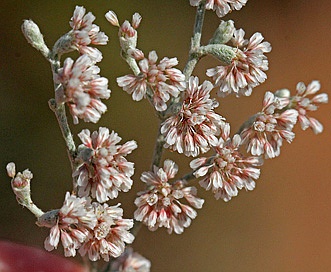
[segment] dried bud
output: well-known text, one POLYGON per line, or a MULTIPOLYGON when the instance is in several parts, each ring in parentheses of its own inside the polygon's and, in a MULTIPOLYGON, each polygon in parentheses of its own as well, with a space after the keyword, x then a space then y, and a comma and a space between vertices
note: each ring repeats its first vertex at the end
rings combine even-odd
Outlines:
POLYGON ((212 39, 211 39, 209 43, 212 44, 225 44, 230 41, 233 36, 235 29, 234 24, 235 23, 231 20, 227 21, 221 21, 220 25, 219 25, 214 34, 212 39))
POLYGON ((21 27, 23 33, 28 42, 35 48, 43 54, 43 56, 47 57, 49 53, 49 50, 44 41, 43 36, 40 31, 38 26, 31 20, 24 20, 24 21, 21 27))
POLYGON ((78 147, 78 154, 76 158, 77 162, 80 163, 86 163, 90 160, 94 153, 93 149, 89 148, 86 148, 86 147, 82 145, 78 147))
POLYGON ((50 228, 54 226, 57 222, 58 218, 59 209, 55 209, 57 210, 52 210, 44 213, 43 215, 39 217, 36 223, 39 227, 46 227, 50 228))

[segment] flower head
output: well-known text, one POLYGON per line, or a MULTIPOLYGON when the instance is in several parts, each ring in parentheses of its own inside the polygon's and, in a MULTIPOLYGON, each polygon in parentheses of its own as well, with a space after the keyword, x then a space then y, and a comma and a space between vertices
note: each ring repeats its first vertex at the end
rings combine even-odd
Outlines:
POLYGON ((89 46, 90 45, 104 45, 108 43, 108 38, 104 32, 100 32, 100 27, 94 24, 95 16, 90 12, 86 14, 86 10, 84 7, 76 6, 72 17, 69 23, 72 29, 67 33, 60 38, 55 44, 52 51, 58 55, 76 50, 82 55, 86 54, 87 55, 96 62, 102 61, 102 53, 96 48, 89 46))
POLYGON ((109 206, 106 204, 100 205, 102 204, 96 202, 92 203, 93 209, 97 219, 97 223, 93 229, 89 230, 90 234, 88 238, 80 248, 79 252, 83 257, 87 253, 90 260, 95 261, 101 258, 108 262, 111 257, 117 258, 125 251, 125 243, 130 244, 134 241, 134 236, 129 231, 133 226, 133 219, 123 219, 123 210, 118 206, 109 206))
POLYGON ((196 196, 197 191, 195 187, 186 187, 184 182, 179 180, 171 184, 168 181, 174 177, 178 170, 177 164, 170 160, 165 160, 163 168, 154 167, 153 172, 144 172, 141 176, 141 180, 147 185, 147 190, 139 193, 139 197, 135 201, 135 205, 138 207, 134 214, 134 218, 148 226, 149 230, 153 231, 161 227, 166 227, 169 233, 175 232, 177 234, 183 233, 185 227, 189 227, 191 220, 195 218, 197 214, 193 208, 200 209, 205 201, 196 196), (184 204, 179 200, 185 199, 188 204, 184 204))
POLYGON ((108 88, 108 80, 98 74, 101 70, 95 64, 93 60, 87 55, 82 55, 74 62, 71 58, 67 58, 64 62, 63 67, 58 70, 57 74, 54 75, 56 83, 61 84, 59 89, 57 91, 57 98, 58 102, 65 102, 69 108, 75 124, 78 124, 78 119, 82 119, 87 122, 91 122, 96 123, 107 109, 106 105, 101 102, 101 99, 109 99, 111 91, 108 88))
POLYGON ((38 219, 38 225, 43 226, 50 227, 50 234, 46 239, 44 245, 46 250, 50 251, 57 247, 61 239, 65 255, 67 257, 76 255, 76 251, 89 236, 89 231, 94 229, 94 228, 97 223, 97 219, 89 200, 86 198, 81 198, 71 195, 67 192, 62 208, 57 210, 46 213, 38 219))
POLYGON ((264 98, 262 111, 253 116, 248 122, 246 127, 242 130, 240 134, 244 144, 246 144, 248 152, 255 156, 264 155, 265 158, 272 158, 277 157, 280 153, 280 148, 284 139, 289 143, 293 140, 295 135, 292 130, 297 121, 298 113, 295 109, 285 109, 289 101, 287 98, 277 98, 272 92, 266 92, 264 98))
POLYGON ((136 141, 130 141, 122 145, 118 145, 121 139, 115 132, 109 133, 108 128, 100 127, 98 132, 95 131, 91 134, 89 130, 85 129, 78 135, 83 143, 79 148, 81 157, 80 158, 83 162, 81 165, 73 175, 78 177, 77 181, 79 188, 78 194, 81 196, 86 196, 90 194, 101 203, 117 197, 120 190, 126 192, 131 188, 133 181, 130 179, 134 172, 134 164, 126 160, 125 156, 131 153, 137 146, 136 141))
MULTIPOLYGON (((247 2, 247 0, 207 0, 205 6, 206 9, 215 11, 218 17, 222 17, 233 10, 240 10, 247 2)), ((190 0, 190 4, 193 6, 198 6, 202 0, 190 0)))
POLYGON ((203 82, 203 84, 199 86, 199 81, 198 77, 191 77, 188 82, 187 90, 185 92, 182 105, 178 113, 170 117, 164 121, 161 127, 161 132, 165 138, 165 147, 170 149, 179 153, 183 153, 187 156, 195 156, 208 151, 210 145, 217 142, 216 136, 219 135, 222 128, 225 125, 224 118, 214 112, 214 109, 218 106, 218 102, 214 99, 210 99, 210 92, 213 88, 212 84, 208 81, 203 82))
POLYGON ((198 183, 207 190, 211 189, 214 194, 216 199, 222 198, 225 201, 229 201, 230 199, 238 194, 238 189, 244 188, 247 190, 253 190, 255 187, 255 180, 259 178, 260 170, 255 167, 262 164, 261 158, 257 157, 244 157, 239 150, 241 143, 241 139, 238 134, 234 135, 232 139, 229 138, 230 127, 227 125, 214 149, 216 154, 210 158, 200 158, 193 160, 190 164, 191 168, 196 170, 194 173, 196 177, 203 177, 203 179, 198 183))
POLYGON ((96 48, 87 46, 91 44, 96 45, 104 45, 108 43, 108 38, 104 32, 100 32, 100 27, 94 24, 95 16, 90 12, 86 13, 85 7, 76 6, 73 16, 70 21, 70 25, 72 28, 72 36, 74 37, 72 42, 72 46, 79 51, 81 55, 85 54, 89 55, 89 57, 98 62, 102 60, 102 55, 100 51, 96 48))
POLYGON ((314 118, 309 116, 308 113, 312 111, 316 111, 318 108, 318 104, 327 103, 328 101, 328 96, 326 93, 316 94, 320 89, 320 83, 315 80, 306 86, 303 82, 298 82, 296 89, 296 94, 291 99, 291 103, 290 107, 297 110, 299 115, 298 116, 298 120, 300 124, 302 129, 305 130, 310 127, 314 132, 316 134, 323 132, 323 125, 319 121, 314 118))
POLYGON ((185 90, 185 77, 181 72, 181 71, 172 67, 178 64, 177 58, 164 58, 157 64, 158 57, 155 51, 149 53, 148 60, 146 57, 138 63, 141 71, 137 76, 133 75, 128 75, 117 78, 117 83, 125 91, 132 95, 133 100, 139 101, 148 94, 151 98, 153 105, 157 111, 163 111, 167 109, 167 105, 166 103, 171 97, 177 97, 181 91, 185 90))
POLYGON ((264 71, 268 70, 268 61, 264 53, 267 53, 271 51, 271 46, 269 42, 263 42, 263 37, 260 33, 256 33, 248 40, 244 39, 245 32, 241 29, 234 31, 232 42, 233 46, 237 47, 236 52, 236 57, 233 58, 230 65, 218 66, 207 70, 207 75, 213 78, 215 86, 219 87, 217 94, 222 97, 232 93, 238 96, 242 95, 247 96, 251 95, 252 89, 265 81, 267 77, 264 71))
POLYGON ((127 247, 129 248, 126 248, 124 253, 118 258, 114 260, 111 264, 111 271, 124 272, 150 272, 151 262, 136 252, 133 252, 132 247, 127 247))

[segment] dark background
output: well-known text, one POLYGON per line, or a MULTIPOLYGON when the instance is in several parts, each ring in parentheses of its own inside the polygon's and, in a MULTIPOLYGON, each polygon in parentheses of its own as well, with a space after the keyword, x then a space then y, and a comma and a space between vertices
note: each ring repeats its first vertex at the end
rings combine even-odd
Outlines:
MULTIPOLYGON (((135 163, 134 189, 109 204, 122 203, 126 218, 133 217, 135 193, 143 188, 139 178, 141 173, 149 169, 158 122, 146 101, 134 103, 130 96, 117 87, 115 78, 129 73, 128 67, 120 57, 116 29, 105 20, 104 15, 110 9, 115 10, 122 22, 137 11, 144 17, 139 30, 138 47, 146 53, 155 49, 160 58, 178 56, 180 70, 185 66, 195 13, 188 0, 146 1, 131 0, 115 1, 14 1, 6 0, 0 2, 0 56, 0 208, 0 238, 40 247, 49 232, 34 225, 35 217, 17 204, 5 171, 6 164, 11 161, 15 162, 19 171, 29 168, 34 174, 32 185, 33 200, 41 209, 46 210, 61 207, 65 192, 71 189, 71 175, 64 144, 53 113, 48 108, 47 100, 53 96, 51 71, 46 60, 26 42, 20 30, 21 20, 32 18, 39 26, 50 48, 59 36, 69 30, 69 20, 76 5, 83 5, 97 17, 96 23, 110 38, 109 46, 101 47, 104 58, 100 65, 101 75, 109 78, 112 97, 106 103, 109 109, 97 125, 81 123, 72 129, 75 134, 85 127, 95 131, 100 126, 106 126, 120 134, 124 142, 135 138, 140 148, 128 157, 135 163)), ((152 261, 152 271, 209 271, 213 272, 224 271, 329 271, 331 264, 331 215, 330 156, 331 146, 330 105, 324 105, 313 115, 324 124, 325 131, 316 137, 311 130, 303 132, 298 126, 295 130, 297 136, 292 144, 284 144, 280 157, 266 162, 256 188, 253 192, 240 191, 239 196, 228 203, 215 200, 210 192, 199 189, 199 196, 206 199, 205 205, 191 225, 182 235, 168 235, 164 228, 150 233, 144 226, 134 242, 134 248, 152 261)), ((233 132, 251 115, 261 109, 263 95, 266 90, 275 90, 285 87, 294 91, 297 82, 303 81, 307 84, 315 79, 320 80, 323 92, 331 93, 330 63, 331 23, 331 2, 327 0, 310 1, 294 0, 249 0, 245 8, 227 15, 224 19, 233 19, 237 28, 244 28, 248 37, 259 30, 274 48, 268 55, 270 63, 267 82, 255 89, 251 97, 239 99, 230 97, 220 100, 219 112, 231 123, 233 132)), ((212 11, 206 13, 203 37, 204 42, 208 41, 220 21, 212 11)), ((194 74, 200 75, 200 80, 206 79, 205 69, 217 65, 213 59, 208 58, 203 60, 194 74)), ((180 176, 188 170, 188 159, 167 153, 164 158, 171 158, 180 164, 180 176)))

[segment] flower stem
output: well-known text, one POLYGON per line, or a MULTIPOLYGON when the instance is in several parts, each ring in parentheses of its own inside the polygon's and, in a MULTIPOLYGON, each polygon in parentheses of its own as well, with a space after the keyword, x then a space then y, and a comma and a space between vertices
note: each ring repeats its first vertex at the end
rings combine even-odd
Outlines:
POLYGON ((152 162, 151 169, 153 172, 153 167, 154 165, 158 167, 160 166, 161 159, 164 147, 163 146, 165 142, 164 137, 161 133, 161 124, 159 125, 158 134, 155 143, 154 152, 152 162))
POLYGON ((191 44, 189 56, 189 59, 185 67, 183 72, 187 80, 190 77, 194 69, 200 58, 200 57, 196 52, 200 46, 201 39, 202 33, 202 29, 204 20, 205 8, 205 0, 202 0, 197 8, 197 10, 195 20, 193 35, 191 39, 191 44))
MULTIPOLYGON (((65 105, 64 103, 57 103, 56 99, 50 99, 48 103, 50 108, 55 114, 57 120, 63 137, 66 145, 68 157, 71 165, 72 173, 76 170, 75 162, 76 152, 76 147, 68 122, 66 114, 65 105)), ((55 52, 51 52, 48 60, 51 64, 53 76, 57 74, 58 70, 60 67, 60 61, 59 57, 55 52)), ((54 89, 55 97, 57 96, 57 92, 61 84, 54 82, 54 89)), ((77 185, 76 178, 73 178, 73 192, 77 192, 77 185)))
MULTIPOLYGON (((76 154, 76 146, 70 129, 68 123, 64 104, 57 104, 54 98, 49 100, 49 105, 50 109, 54 112, 64 139, 66 144, 68 156, 71 166, 72 172, 74 172, 76 167, 74 162, 76 154)), ((75 178, 73 178, 73 191, 76 192, 77 187, 77 183, 75 178)))
POLYGON ((136 76, 140 73, 140 69, 138 65, 137 64, 136 60, 130 56, 125 52, 122 49, 121 53, 121 57, 126 61, 130 68, 136 76))

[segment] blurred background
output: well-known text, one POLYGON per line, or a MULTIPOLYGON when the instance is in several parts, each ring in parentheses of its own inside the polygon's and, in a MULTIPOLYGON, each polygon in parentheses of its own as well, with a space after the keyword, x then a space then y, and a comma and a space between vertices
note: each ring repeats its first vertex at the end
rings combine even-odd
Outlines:
MULTIPOLYGON (((109 109, 97 125, 82 123, 73 127, 72 131, 76 134, 84 128, 95 130, 100 126, 106 126, 120 135, 124 142, 135 138, 139 146, 128 159, 135 162, 134 186, 130 192, 122 195, 109 204, 122 203, 126 218, 132 218, 135 194, 144 188, 139 178, 143 171, 149 170, 158 123, 147 101, 135 102, 116 85, 116 77, 130 73, 128 66, 120 57, 117 30, 105 20, 104 15, 108 10, 115 10, 121 22, 132 17, 133 12, 139 12, 143 18, 139 31, 138 47, 146 53, 155 49, 160 58, 177 56, 180 70, 185 66, 196 9, 191 7, 188 0, 147 1, 139 0, 61 1, 3 0, 0 4, 0 26, 1 30, 0 47, 0 204, 0 238, 42 248, 49 230, 37 228, 33 214, 18 205, 11 190, 5 167, 8 162, 14 161, 19 171, 29 168, 34 174, 32 185, 33 200, 43 211, 61 207, 65 192, 71 190, 71 174, 64 144, 55 117, 48 107, 47 101, 53 97, 52 78, 49 65, 41 55, 27 43, 19 28, 23 19, 33 19, 39 26, 49 47, 63 34, 69 30, 69 21, 76 5, 83 5, 97 17, 95 23, 111 38, 107 47, 98 47, 103 53, 103 60, 100 65, 101 75, 108 78, 113 97, 106 103, 109 109)), ((325 131, 317 136, 310 130, 304 132, 299 127, 295 128, 296 138, 292 144, 284 144, 280 157, 265 162, 255 190, 251 192, 240 191, 239 196, 227 203, 216 201, 211 193, 199 188, 199 196, 206 199, 203 209, 198 211, 198 216, 182 235, 168 235, 164 228, 152 233, 143 227, 133 245, 136 251, 152 261, 152 271, 194 271, 226 272, 239 271, 330 271, 331 263, 331 200, 330 169, 331 140, 330 105, 323 105, 316 113, 311 114, 324 124, 325 131)), ((331 34, 331 2, 327 0, 308 1, 296 0, 250 0, 241 11, 228 14, 224 19, 234 19, 236 28, 243 28, 246 32, 246 39, 259 30, 274 49, 267 55, 270 62, 267 81, 255 89, 251 97, 238 99, 232 96, 221 100, 218 112, 231 123, 233 133, 251 115, 260 110, 264 93, 286 87, 294 92, 297 82, 302 81, 307 84, 315 79, 320 80, 323 91, 331 95, 330 54, 331 34)), ((213 12, 207 10, 202 41, 208 42, 220 20, 213 12)), ((212 58, 204 58, 194 73, 202 80, 206 79, 205 70, 218 64, 212 58)), ((188 171, 188 159, 166 152, 163 158, 171 158, 180 164, 179 177, 188 171)))

